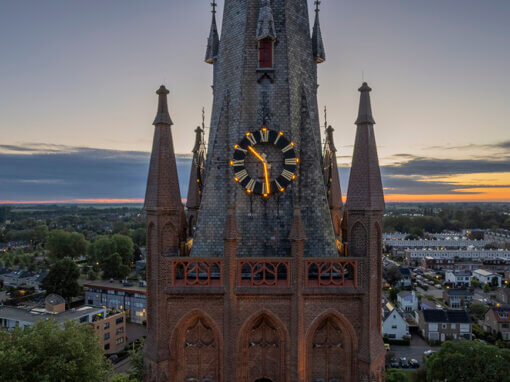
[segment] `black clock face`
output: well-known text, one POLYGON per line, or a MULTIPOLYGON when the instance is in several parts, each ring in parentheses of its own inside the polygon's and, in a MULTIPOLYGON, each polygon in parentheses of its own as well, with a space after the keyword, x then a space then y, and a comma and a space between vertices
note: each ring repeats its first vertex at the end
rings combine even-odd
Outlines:
POLYGON ((271 130, 266 127, 261 127, 263 129, 246 133, 244 138, 239 143, 234 146, 234 156, 230 163, 234 170, 234 180, 238 183, 250 194, 261 195, 265 197, 284 192, 290 184, 296 177, 296 171, 299 160, 296 155, 294 143, 290 141, 285 137, 283 132, 271 130))

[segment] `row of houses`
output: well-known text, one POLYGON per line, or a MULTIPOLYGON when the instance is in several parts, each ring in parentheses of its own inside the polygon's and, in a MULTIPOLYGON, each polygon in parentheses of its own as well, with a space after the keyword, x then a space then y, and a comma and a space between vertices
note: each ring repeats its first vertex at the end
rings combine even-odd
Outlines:
POLYGON ((55 320, 62 328, 67 321, 74 321, 81 324, 89 324, 94 328, 102 347, 106 353, 112 353, 124 348, 127 342, 126 329, 126 319, 125 312, 111 311, 103 307, 85 305, 77 308, 65 310, 65 300, 59 295, 51 294, 46 297, 44 302, 44 306, 26 307, 0 306, 0 328, 7 330, 12 330, 16 327, 22 328, 35 325, 38 321, 55 320))
POLYGON ((486 283, 490 285, 501 287, 502 282, 502 278, 500 274, 490 271, 483 269, 477 269, 472 272, 468 271, 454 271, 450 270, 445 272, 445 283, 450 284, 455 287, 470 287, 473 279, 475 279, 482 285, 486 283))

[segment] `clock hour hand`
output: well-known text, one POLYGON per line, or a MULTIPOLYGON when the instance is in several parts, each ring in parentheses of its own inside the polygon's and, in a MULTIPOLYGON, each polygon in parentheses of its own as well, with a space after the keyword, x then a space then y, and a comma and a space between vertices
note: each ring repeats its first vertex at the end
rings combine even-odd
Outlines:
POLYGON ((270 187, 268 169, 267 161, 260 154, 255 151, 252 146, 248 146, 248 150, 254 154, 263 164, 265 180, 266 192, 267 196, 270 192, 270 187))

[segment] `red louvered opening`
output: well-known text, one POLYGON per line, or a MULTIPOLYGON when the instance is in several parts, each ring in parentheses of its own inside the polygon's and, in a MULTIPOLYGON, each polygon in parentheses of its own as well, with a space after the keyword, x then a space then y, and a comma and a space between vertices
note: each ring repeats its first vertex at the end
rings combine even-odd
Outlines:
POLYGON ((273 41, 270 39, 259 40, 259 68, 272 68, 273 66, 273 41))

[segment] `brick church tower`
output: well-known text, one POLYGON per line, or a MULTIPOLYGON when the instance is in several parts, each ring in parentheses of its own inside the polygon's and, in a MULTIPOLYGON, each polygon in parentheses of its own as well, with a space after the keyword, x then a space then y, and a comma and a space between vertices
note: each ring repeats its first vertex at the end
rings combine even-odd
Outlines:
MULTIPOLYGON (((225 0, 221 39, 217 31, 214 1, 212 23, 205 60, 214 66, 214 98, 205 168, 193 166, 186 217, 180 195, 167 101, 168 92, 163 86, 158 90, 159 100, 145 205, 148 222, 147 255, 148 307, 148 336, 144 352, 145 381, 256 382, 383 382, 385 352, 381 335, 381 277, 382 270, 381 229, 384 200, 374 134, 368 84, 362 85, 355 146, 346 205, 342 204, 332 129, 328 129, 326 143, 322 153, 317 102, 317 65, 326 59, 320 28, 317 0, 315 22, 311 33, 306 0, 225 0)), ((198 131, 193 155, 203 161, 202 131, 198 131)))

